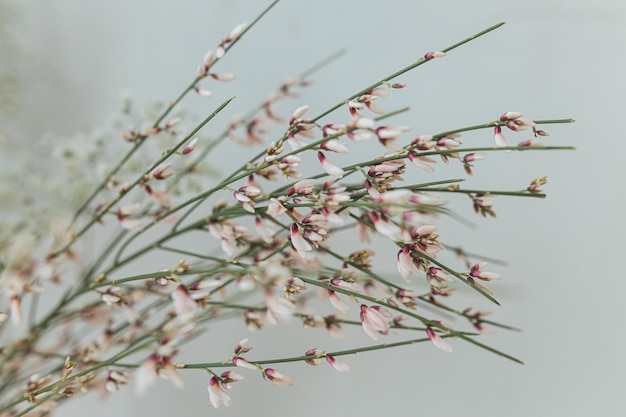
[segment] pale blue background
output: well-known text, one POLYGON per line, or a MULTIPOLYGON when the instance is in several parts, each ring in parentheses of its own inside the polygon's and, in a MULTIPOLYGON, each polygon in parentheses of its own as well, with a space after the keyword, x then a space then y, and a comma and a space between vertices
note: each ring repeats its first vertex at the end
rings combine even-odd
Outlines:
MULTIPOLYGON (((473 250, 509 260, 504 281, 493 286, 503 305, 494 318, 525 329, 521 334, 501 332, 484 340, 523 359, 527 365, 520 366, 456 341, 454 354, 444 354, 426 345, 345 358, 354 368, 348 375, 296 365, 279 368, 296 379, 296 385, 285 390, 251 376, 232 390, 233 406, 217 411, 204 409, 208 376, 199 372, 188 377, 188 388, 181 393, 164 381, 148 395, 137 400, 127 388, 101 405, 92 397, 73 401, 58 413, 64 416, 204 415, 216 413, 223 416, 456 415, 491 417, 624 415, 625 361, 623 236, 626 228, 623 217, 626 140, 623 131, 625 86, 626 3, 619 1, 434 1, 284 0, 220 65, 220 70, 236 72, 238 81, 216 91, 217 97, 208 102, 192 99, 189 106, 206 113, 223 98, 237 95, 233 108, 242 112, 267 94, 268 88, 342 46, 348 48, 348 55, 315 77, 317 83, 302 99, 316 113, 389 72, 407 64, 427 51, 441 48, 502 20, 509 22, 502 29, 400 79, 410 85, 385 108, 411 104, 414 112, 400 120, 422 134, 489 120, 507 110, 521 110, 536 119, 575 117, 575 125, 549 127, 551 144, 577 146, 577 152, 506 154, 483 161, 473 183, 498 188, 521 187, 536 176, 548 175, 548 200, 497 199, 498 220, 480 221, 479 231, 460 230, 452 223, 446 233, 473 250)), ((203 55, 236 24, 251 20, 268 1, 86 1, 66 0, 22 3, 21 40, 24 46, 24 76, 28 78, 27 101, 21 119, 14 120, 27 141, 50 131, 65 135, 101 124, 118 105, 122 90, 140 98, 172 99, 188 83, 203 55)), ((290 336, 294 328, 254 336, 259 353, 290 336)), ((238 336, 216 328, 211 345, 230 347, 238 336)), ((464 199, 458 207, 473 219, 464 199)), ((280 352, 291 353, 290 345, 281 345, 280 352)), ((315 332, 301 343, 314 343, 315 332)), ((202 357, 202 347, 193 356, 202 357)))

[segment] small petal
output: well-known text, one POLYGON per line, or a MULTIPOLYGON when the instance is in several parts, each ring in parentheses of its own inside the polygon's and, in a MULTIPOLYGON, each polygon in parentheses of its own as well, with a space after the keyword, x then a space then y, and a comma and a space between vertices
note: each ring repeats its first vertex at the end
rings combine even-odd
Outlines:
POLYGON ((190 153, 196 148, 198 141, 198 137, 195 137, 195 138, 191 140, 187 146, 183 149, 182 154, 185 155, 189 154, 190 153))

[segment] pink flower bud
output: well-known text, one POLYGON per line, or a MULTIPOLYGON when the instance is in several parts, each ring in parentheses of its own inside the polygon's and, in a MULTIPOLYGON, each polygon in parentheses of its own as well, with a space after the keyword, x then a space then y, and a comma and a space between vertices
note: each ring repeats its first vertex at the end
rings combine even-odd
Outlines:
POLYGON ((446 55, 445 52, 441 52, 437 51, 438 52, 429 52, 424 55, 424 57, 426 60, 430 60, 436 58, 444 57, 446 55))
POLYGON ((182 154, 185 155, 189 154, 190 153, 196 148, 198 141, 198 137, 197 137, 193 139, 192 139, 187 146, 183 149, 182 154))
POLYGON ((232 42, 241 36, 241 35, 244 31, 247 25, 246 23, 242 23, 233 28, 227 37, 226 36, 225 42, 229 43, 232 42))
POLYGON ((295 124, 300 121, 300 118, 308 111, 309 107, 307 104, 296 109, 292 115, 290 119, 290 124, 295 124))
POLYGON ((210 68, 213 63, 215 59, 215 55, 213 51, 211 50, 209 50, 204 57, 203 62, 203 64, 206 70, 208 71, 209 67, 210 68))

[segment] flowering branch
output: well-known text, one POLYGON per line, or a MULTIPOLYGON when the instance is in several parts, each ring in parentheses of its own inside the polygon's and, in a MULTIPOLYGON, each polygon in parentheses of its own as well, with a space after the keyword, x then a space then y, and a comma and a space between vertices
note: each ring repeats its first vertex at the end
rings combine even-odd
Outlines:
POLYGON ((7 400, 0 407, 0 417, 25 415, 35 410, 48 413, 76 392, 98 390, 113 392, 132 380, 137 392, 147 391, 160 377, 182 387, 181 369, 202 369, 208 372, 207 387, 211 405, 216 408, 232 404, 227 391, 244 378, 238 367, 260 372, 264 380, 286 387, 294 379, 266 366, 296 361, 318 366, 324 360, 337 371, 346 372, 350 367, 336 357, 428 341, 441 350, 451 352, 453 340, 461 340, 517 363, 522 361, 477 340, 492 327, 510 330, 518 329, 486 318, 488 312, 445 304, 460 281, 499 306, 487 283, 502 277, 488 269, 485 261, 496 261, 441 242, 435 224, 439 216, 456 214, 439 195, 455 193, 469 196, 476 215, 495 217, 493 196, 544 198, 545 177, 534 178, 526 188, 510 190, 463 188, 464 178, 410 179, 407 185, 396 185, 410 175, 407 168, 435 172, 436 157, 460 165, 468 176, 490 152, 571 150, 569 146, 544 146, 539 140, 547 136, 541 125, 572 123, 573 119, 526 120, 520 112, 507 112, 490 122, 404 139, 409 127, 388 124, 408 107, 386 113, 378 104, 406 85, 391 80, 502 26, 497 24, 439 51, 430 52, 313 117, 307 117, 308 106, 300 106, 288 117, 280 117, 273 107, 278 100, 294 96, 293 88, 308 86, 307 77, 341 55, 340 51, 282 85, 244 117, 234 118, 217 138, 205 144, 196 135, 234 100, 226 100, 184 136, 174 128, 182 119, 164 121, 192 90, 204 98, 212 94, 199 85, 205 78, 227 83, 235 75, 214 72, 215 64, 276 4, 276 0, 249 25, 238 25, 203 57, 194 81, 162 111, 150 128, 123 133, 121 137, 132 145, 72 215, 69 229, 54 236, 52 250, 42 260, 34 255, 46 243, 10 242, 8 256, 0 244, 0 255, 9 259, 0 278, 9 310, 0 309, 0 326, 9 319, 19 326, 25 299, 32 303, 28 329, 0 349, 1 392, 7 400), (303 355, 250 360, 247 338, 237 344, 230 359, 191 364, 177 362, 181 348, 199 338, 217 319, 242 320, 251 332, 292 318, 300 320, 305 328, 319 327, 338 338, 343 326, 360 326, 367 337, 387 342, 331 352, 311 348, 303 355), (262 150, 218 181, 207 184, 201 181, 201 164, 216 146, 228 139, 249 146, 264 144, 262 150), (41 317, 35 317, 36 298, 50 281, 69 285, 55 305, 41 317), (112 218, 112 241, 100 246, 94 255, 80 249, 89 232, 112 218), (373 243, 385 243, 397 249, 393 273, 372 268, 373 243), (493 145, 463 146, 461 134, 493 128, 493 145), (373 139, 383 151, 357 161, 346 161, 352 147, 373 139), (360 245, 347 254, 334 246, 353 230, 360 245), (138 169, 129 168, 141 145, 152 158, 138 169), (511 147, 504 135, 530 132, 532 136, 511 147), (420 332, 425 336, 406 340, 394 340, 400 331, 420 332), (284 132, 271 140, 266 124, 280 124, 284 132), (334 122, 322 124, 321 120, 342 108, 346 112, 334 122), (307 157, 318 170, 312 175, 300 172, 307 157), (185 194, 184 183, 196 179, 200 185, 185 194), (128 276, 126 268, 141 265, 141 272, 128 276), (157 136, 168 135, 168 145, 159 144, 157 136), (446 252, 458 256, 462 263, 446 258, 446 252), (460 318, 469 329, 451 325, 460 318), (213 240, 215 247, 209 248, 204 239, 213 240), (212 369, 234 368, 219 374, 212 369), (172 256, 186 257, 174 263, 172 256), (80 219, 85 223, 73 232, 80 219), (97 197, 104 200, 92 207, 97 197))

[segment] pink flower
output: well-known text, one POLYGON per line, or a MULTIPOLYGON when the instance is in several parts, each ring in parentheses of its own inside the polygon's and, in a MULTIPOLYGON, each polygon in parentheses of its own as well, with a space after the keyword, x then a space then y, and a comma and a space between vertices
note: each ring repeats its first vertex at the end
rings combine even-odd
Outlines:
POLYGON ((427 326, 426 331, 427 335, 433 344, 438 348, 446 352, 450 352, 452 351, 452 347, 433 331, 433 329, 429 326, 427 326))
POLYGON ((269 288, 265 290, 265 299, 267 308, 274 316, 278 316, 279 318, 288 319, 293 315, 295 311, 295 307, 293 303, 285 298, 275 296, 269 288))
POLYGON ((328 293, 329 299, 332 305, 339 311, 344 314, 346 314, 349 310, 349 306, 337 295, 335 291, 331 290, 328 290, 328 293))
POLYGON ((332 176, 339 177, 343 176, 344 172, 341 168, 331 163, 320 150, 318 153, 318 158, 322 165, 322 167, 327 174, 332 176))
POLYGON ((269 380, 274 383, 280 386, 291 386, 293 383, 293 379, 271 368, 265 368, 264 373, 269 380))
POLYGON ((338 141, 333 139, 334 140, 329 140, 321 144, 320 147, 325 150, 334 152, 339 153, 345 154, 349 153, 349 151, 347 147, 343 144, 338 141))
POLYGON ((219 74, 211 73, 213 74, 209 74, 212 78, 218 81, 224 82, 228 82, 234 80, 235 76, 234 74, 230 73, 225 73, 219 74))
POLYGON ((114 392, 118 390, 119 385, 123 385, 127 384, 130 375, 125 372, 119 371, 114 371, 112 370, 108 372, 107 379, 105 383, 105 389, 110 392, 114 392))
POLYGON ((262 218, 256 216, 255 220, 255 224, 257 232, 263 241, 267 243, 271 243, 274 238, 274 231, 266 225, 262 218))
POLYGON ((217 409, 222 405, 226 406, 230 406, 231 402, 231 398, 226 394, 219 381, 216 377, 212 377, 209 384, 208 389, 210 401, 211 405, 217 409))
POLYGON ((311 251, 312 248, 308 241, 304 239, 301 227, 297 224, 293 223, 290 231, 289 238, 294 248, 303 259, 306 255, 306 252, 311 251))
POLYGON ((190 153, 196 148, 198 141, 198 137, 195 137, 195 138, 191 140, 187 146, 183 149, 182 154, 185 155, 189 154, 190 153))
POLYGON ((372 338, 373 340, 377 340, 380 332, 388 332, 389 326, 387 322, 381 313, 381 312, 374 308, 362 304, 360 307, 360 319, 362 323, 363 328, 366 334, 372 338))
POLYGON ((245 22, 234 27, 224 41, 228 43, 232 42, 241 36, 241 35, 245 30, 247 26, 245 22))
POLYGON ((411 255, 410 246, 406 245, 399 251, 397 255, 397 267, 402 277, 406 282, 410 282, 413 277, 419 273, 419 270, 416 266, 411 255))
POLYGON ((211 50, 209 50, 205 55, 203 61, 203 65, 207 72, 209 68, 210 68, 213 63, 215 59, 215 55, 213 51, 211 50))
POLYGON ((137 203, 129 204, 120 208, 117 214, 118 221, 119 221, 123 228, 133 231, 141 231, 143 228, 143 220, 138 218, 131 218, 129 217, 139 212, 141 206, 137 203))
POLYGON ((500 120, 502 121, 506 121, 518 119, 524 116, 523 115, 523 114, 519 112, 513 111, 509 111, 500 116, 500 120))
POLYGON ((238 342, 238 343, 234 349, 235 356, 236 355, 238 355, 242 353, 245 353, 251 350, 253 348, 247 347, 246 347, 249 342, 249 339, 245 338, 238 342))
POLYGON ((434 168, 428 164, 436 163, 436 161, 426 156, 420 156, 416 151, 410 151, 407 156, 413 165, 428 172, 433 172, 434 168))
POLYGON ((313 348, 308 350, 307 350, 304 355, 307 356, 316 356, 315 358, 311 359, 306 359, 305 362, 310 365, 314 366, 318 366, 322 364, 322 359, 318 356, 318 352, 317 348, 313 348))
POLYGON ((286 209, 283 205, 283 201, 279 199, 273 198, 271 198, 268 206, 266 212, 268 215, 276 219, 282 214, 286 211, 286 209))
POLYGON ((403 240, 403 233, 402 229, 392 222, 381 216, 377 213, 371 211, 370 216, 377 232, 390 239, 395 241, 399 241, 403 240))
POLYGON ((336 371, 341 372, 349 372, 351 369, 349 365, 347 363, 338 361, 332 356, 328 354, 325 357, 327 361, 336 371))
POLYGON ((501 279, 501 275, 494 273, 481 270, 488 264, 486 263, 478 263, 473 265, 469 274, 472 277, 480 279, 484 281, 498 280, 501 279))
POLYGON ((510 146, 510 145, 502 133, 501 127, 499 126, 495 126, 494 129, 494 136, 495 142, 498 147, 506 147, 510 146))
POLYGON ((158 377, 157 368, 157 359, 155 355, 152 355, 149 359, 142 364, 137 370, 135 374, 136 378, 136 391, 138 394, 142 394, 147 391, 150 387, 156 383, 158 377))
POLYGON ((254 370, 258 370, 257 366, 249 362, 245 359, 241 357, 237 356, 232 359, 232 362, 235 366, 247 369, 254 370))
POLYGON ((184 285, 179 285, 174 292, 171 293, 171 296, 177 316, 183 321, 188 320, 193 317, 193 313, 197 305, 193 298, 190 295, 184 285))
POLYGON ((221 380, 221 384, 224 389, 228 389, 232 388, 232 383, 237 382, 238 382, 244 379, 244 375, 237 371, 225 371, 227 372, 223 372, 220 376, 221 380))
POLYGON ((308 111, 309 107, 307 104, 296 109, 292 115, 289 122, 291 126, 299 123, 302 121, 301 118, 304 114, 308 111))
POLYGON ((312 179, 305 179, 295 183, 288 191, 287 195, 291 196, 294 194, 302 195, 306 196, 314 192, 316 180, 312 179))
POLYGON ((402 149, 399 145, 395 144, 395 141, 401 134, 410 130, 410 128, 403 126, 399 127, 381 126, 376 129, 375 132, 381 144, 386 147, 395 150, 402 149))
POLYGON ((434 51, 433 52, 429 52, 424 55, 424 57, 426 60, 430 60, 436 58, 438 58, 446 56, 446 52, 434 51))

